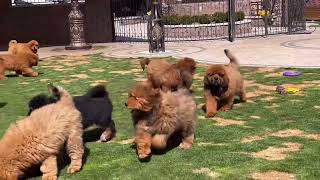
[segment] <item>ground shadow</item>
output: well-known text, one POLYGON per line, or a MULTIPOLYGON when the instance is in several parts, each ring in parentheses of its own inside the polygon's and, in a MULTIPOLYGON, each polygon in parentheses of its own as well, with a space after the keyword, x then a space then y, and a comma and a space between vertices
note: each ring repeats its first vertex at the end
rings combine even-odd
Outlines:
MULTIPOLYGON (((245 103, 239 99, 241 98, 235 98, 234 101, 233 105, 234 104, 236 104, 245 103)), ((206 106, 204 103, 201 107, 201 108, 206 114, 206 106)), ((219 109, 223 106, 221 104, 218 104, 218 109, 219 109)))
MULTIPOLYGON (((152 149, 151 156, 148 157, 144 159, 139 159, 140 162, 148 162, 150 161, 152 156, 158 156, 163 155, 172 150, 175 148, 179 147, 179 146, 182 141, 182 139, 181 132, 176 132, 170 137, 167 143, 167 148, 163 149, 165 150, 160 150, 152 149)), ((135 150, 136 150, 136 145, 134 144, 130 147, 135 150)))
POLYGON ((104 131, 104 129, 100 128, 95 128, 84 132, 83 138, 84 142, 95 142, 101 139, 100 138, 101 135, 104 131))
MULTIPOLYGON (((40 177, 42 176, 42 172, 40 170, 40 166, 42 165, 38 164, 40 165, 36 165, 28 169, 28 170, 25 175, 22 179, 41 179, 40 177)), ((71 161, 69 156, 67 155, 66 151, 64 151, 60 153, 58 157, 58 168, 59 170, 58 177, 61 172, 61 170, 69 166, 71 161)), ((89 150, 86 146, 85 148, 85 151, 83 159, 83 166, 87 161, 87 159, 90 154, 90 148, 89 150)))
POLYGON ((0 102, 0 108, 2 108, 7 105, 7 102, 0 102))
POLYGON ((9 74, 5 76, 9 78, 15 77, 19 77, 19 75, 17 74, 9 74))

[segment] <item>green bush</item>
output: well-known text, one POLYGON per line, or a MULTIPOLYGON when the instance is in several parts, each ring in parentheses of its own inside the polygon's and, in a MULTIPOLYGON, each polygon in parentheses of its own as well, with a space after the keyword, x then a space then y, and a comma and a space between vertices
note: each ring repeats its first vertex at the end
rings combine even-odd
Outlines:
POLYGON ((217 12, 212 15, 213 16, 215 21, 213 22, 217 23, 221 23, 229 21, 228 20, 228 14, 224 12, 217 12))
POLYGON ((236 12, 236 21, 241 21, 245 19, 245 13, 242 11, 238 11, 240 12, 236 12))
MULTIPOLYGON (((164 16, 163 19, 163 23, 167 25, 180 25, 180 24, 184 25, 188 25, 196 23, 201 24, 220 23, 228 22, 228 12, 217 12, 212 15, 208 15, 190 16, 176 16, 178 15, 170 16, 164 16)), ((245 16, 244 12, 240 11, 238 12, 236 12, 236 21, 240 21, 244 19, 246 17, 245 16)))

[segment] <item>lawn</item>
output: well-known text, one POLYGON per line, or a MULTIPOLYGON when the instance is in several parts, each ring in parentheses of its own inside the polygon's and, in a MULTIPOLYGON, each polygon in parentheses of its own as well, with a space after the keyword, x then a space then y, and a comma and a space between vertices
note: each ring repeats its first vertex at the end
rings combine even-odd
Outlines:
MULTIPOLYGON (((198 121, 196 131, 196 142, 191 150, 183 150, 176 148, 162 155, 154 155, 150 162, 139 162, 131 143, 134 133, 130 113, 124 105, 127 97, 127 92, 134 83, 145 79, 145 74, 139 67, 138 59, 117 59, 104 57, 98 54, 90 56, 61 56, 44 59, 36 69, 40 74, 38 78, 12 77, 0 82, 0 138, 11 123, 26 115, 28 100, 34 95, 47 92, 46 86, 50 82, 62 86, 74 95, 81 95, 91 86, 98 83, 105 83, 112 99, 114 107, 113 117, 117 128, 117 136, 111 143, 101 143, 93 141, 86 143, 86 161, 81 172, 74 175, 66 174, 66 166, 62 169, 60 175, 60 179, 202 179, 216 178, 221 179, 245 179, 267 177, 274 180, 275 175, 281 179, 320 179, 320 173, 320 110, 320 103, 318 99, 320 95, 320 75, 317 69, 298 69, 304 74, 298 77, 283 77, 281 73, 285 69, 255 68, 243 68, 242 73, 246 80, 247 90, 249 99, 247 103, 236 104, 233 110, 219 113, 215 118, 206 119, 200 107, 204 102, 203 96, 202 77, 206 66, 199 64, 192 89, 195 91, 195 96, 198 106, 198 121), (294 94, 282 95, 276 93, 275 89, 278 84, 299 88, 299 92, 294 94)), ((93 139, 88 131, 84 136, 88 139, 93 139)))

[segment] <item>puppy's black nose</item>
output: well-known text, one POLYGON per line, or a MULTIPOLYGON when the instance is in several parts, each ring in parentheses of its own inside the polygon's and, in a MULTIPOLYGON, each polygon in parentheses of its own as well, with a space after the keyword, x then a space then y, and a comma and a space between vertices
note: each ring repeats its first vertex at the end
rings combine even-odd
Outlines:
POLYGON ((126 103, 124 103, 127 108, 128 104, 126 103))
POLYGON ((214 76, 214 80, 218 80, 218 77, 216 76, 214 76))

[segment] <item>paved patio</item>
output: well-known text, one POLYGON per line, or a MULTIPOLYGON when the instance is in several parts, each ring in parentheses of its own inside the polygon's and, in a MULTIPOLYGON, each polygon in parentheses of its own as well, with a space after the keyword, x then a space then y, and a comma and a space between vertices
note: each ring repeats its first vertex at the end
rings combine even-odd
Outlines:
POLYGON ((105 48, 95 48, 94 50, 78 51, 65 51, 63 47, 54 47, 40 48, 39 53, 40 57, 42 58, 59 55, 81 55, 98 53, 102 53, 107 57, 126 58, 130 57, 134 58, 141 57, 162 57, 171 56, 179 58, 182 57, 190 57, 195 59, 199 62, 212 64, 221 63, 227 63, 228 61, 223 52, 223 49, 228 48, 238 57, 241 65, 244 66, 269 67, 302 67, 306 68, 311 67, 315 67, 320 68, 320 32, 319 27, 313 34, 284 35, 269 36, 265 38, 261 37, 237 39, 232 43, 226 40, 201 41, 175 42, 166 43, 166 52, 150 54, 148 51, 148 43, 114 43, 94 44, 94 46, 108 46, 105 48))

